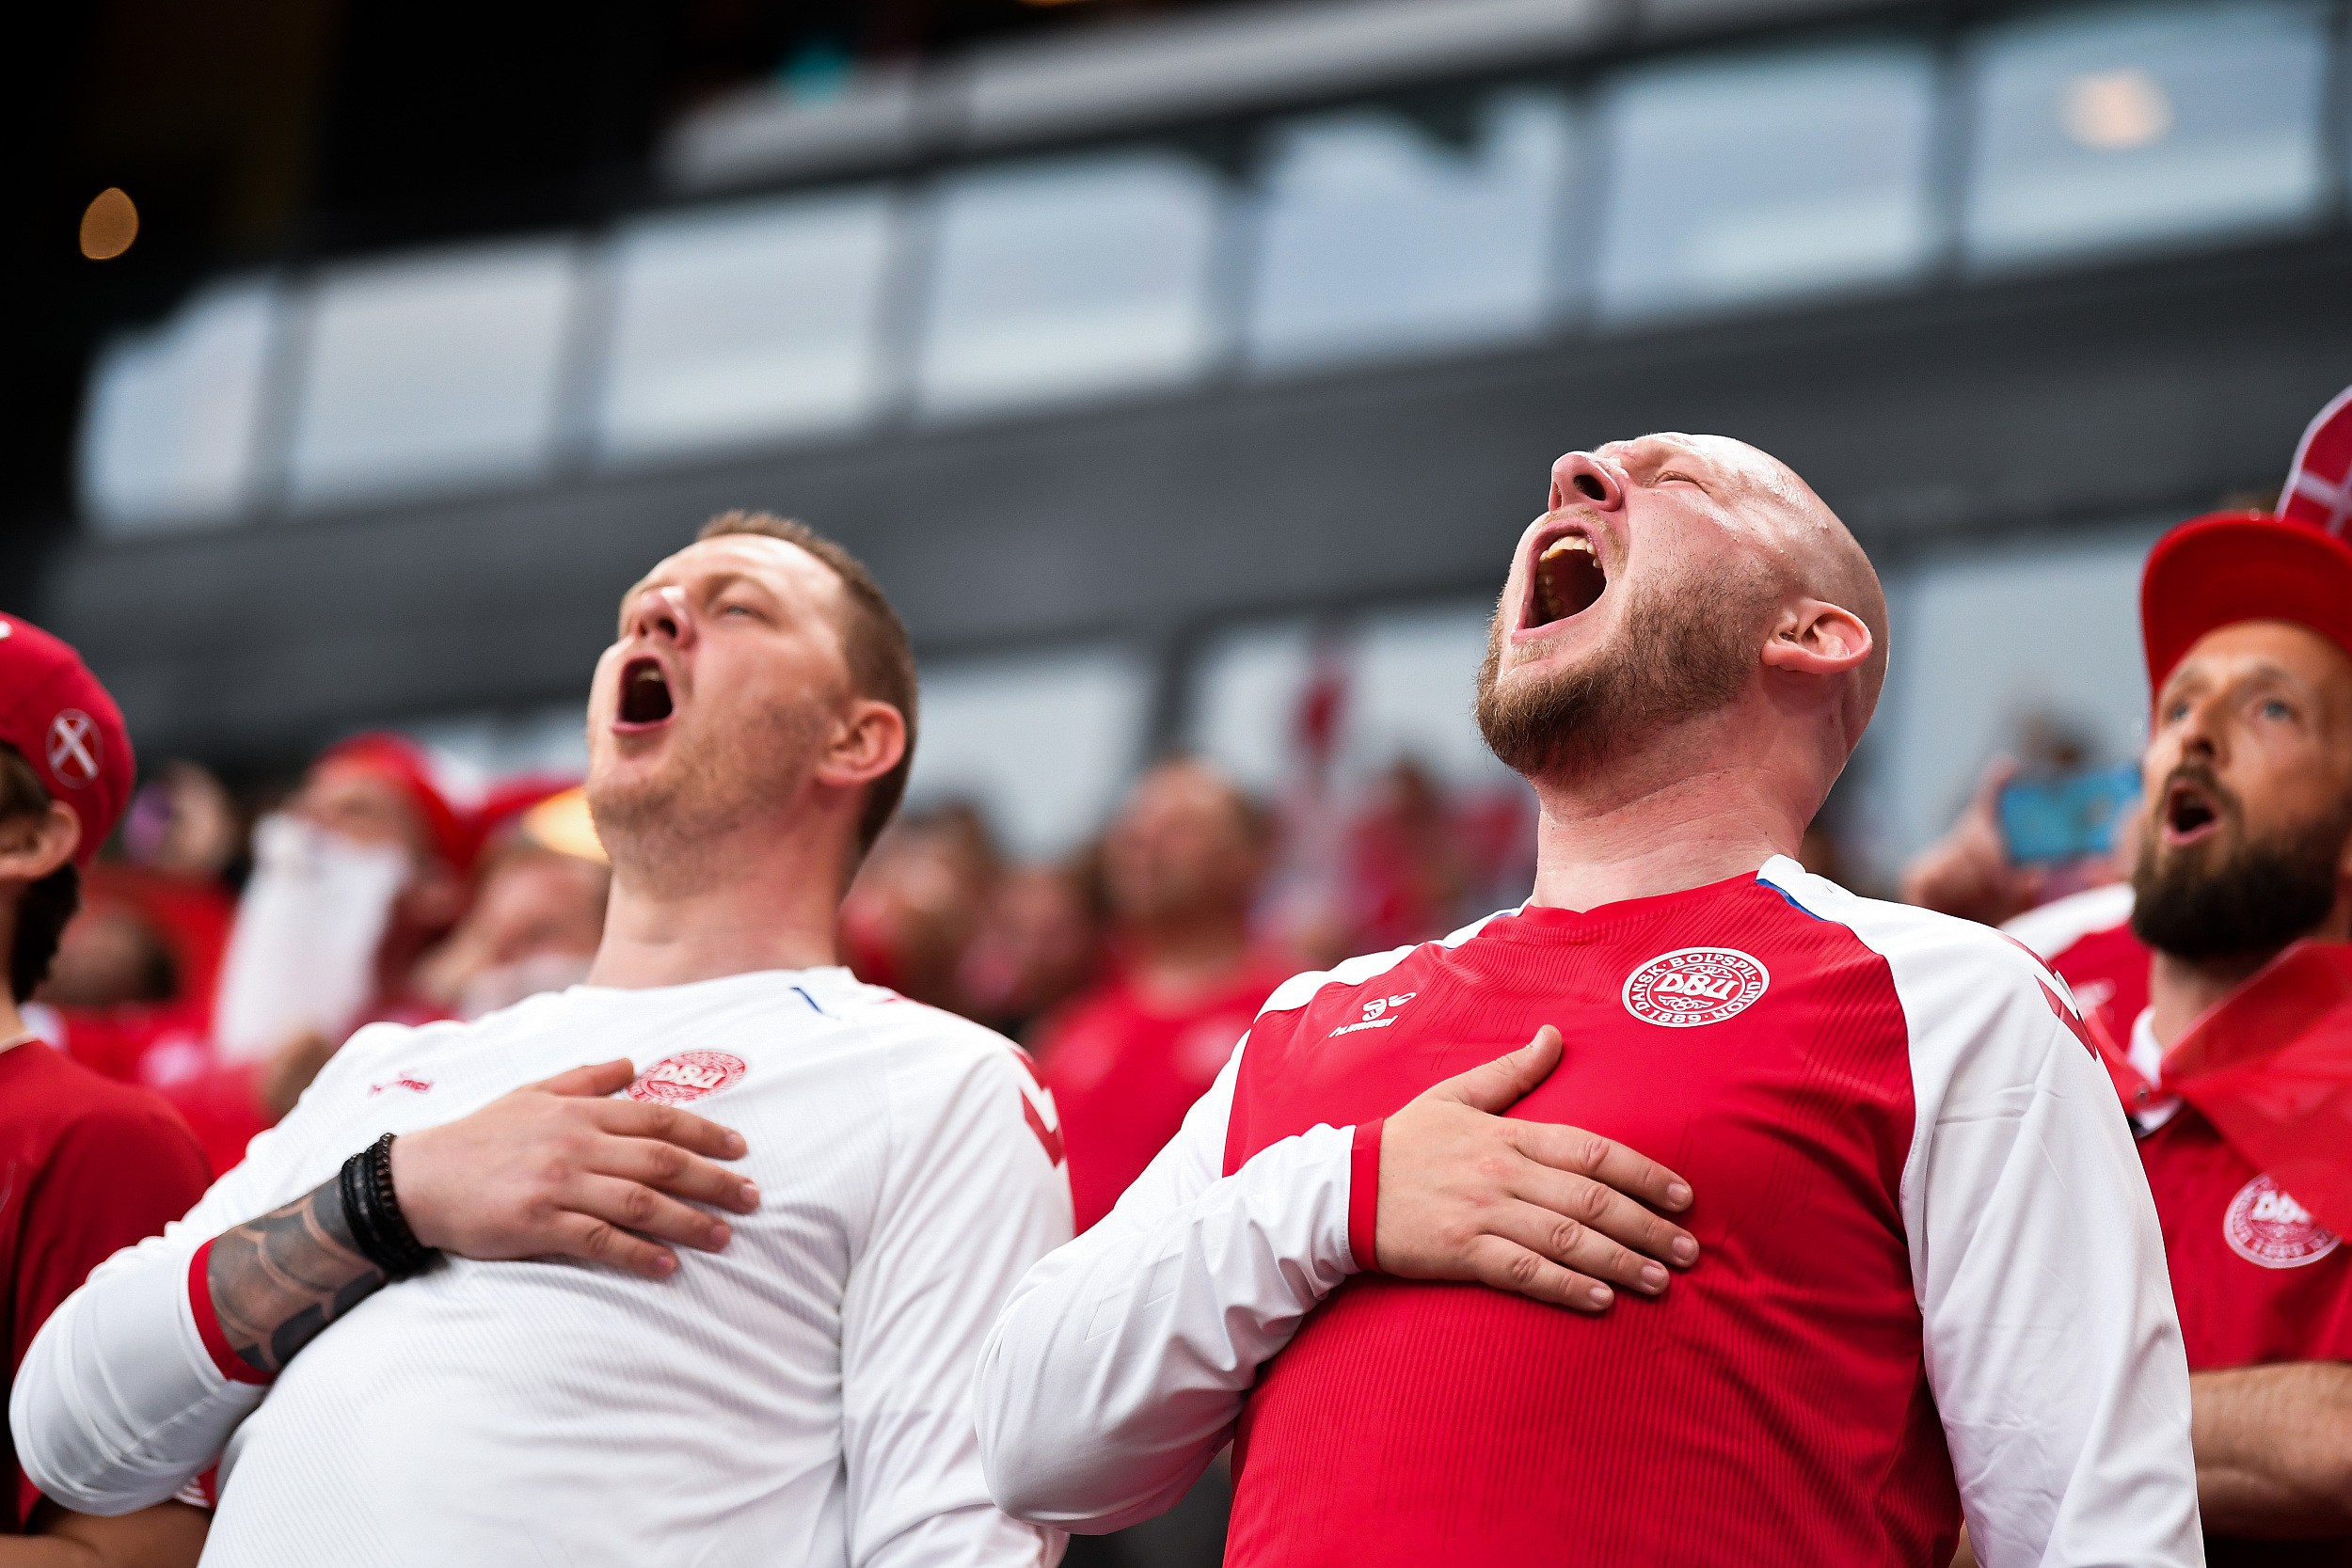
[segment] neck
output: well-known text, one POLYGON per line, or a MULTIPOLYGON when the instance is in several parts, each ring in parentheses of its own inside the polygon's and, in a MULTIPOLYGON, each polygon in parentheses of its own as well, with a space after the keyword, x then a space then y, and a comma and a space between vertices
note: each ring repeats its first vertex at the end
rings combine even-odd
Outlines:
MULTIPOLYGON (((2205 1011, 2217 1004, 2285 950, 2281 947, 2254 953, 2195 959, 2160 951, 2153 954, 2150 974, 2151 1025, 2157 1043, 2168 1051, 2205 1011)), ((2352 885, 2340 886, 2334 907, 2325 921, 2299 940, 2342 942, 2352 939, 2352 885)))
POLYGON ((847 826, 821 820, 795 822, 780 831, 770 821, 727 834, 687 865, 657 848, 612 843, 613 875, 605 929, 587 984, 626 990, 670 986, 764 970, 797 970, 836 963, 836 918, 845 880, 843 844, 847 826))
POLYGON ((1736 710, 1687 721, 1629 755, 1609 757, 1572 775, 1533 779, 1541 808, 1534 904, 1577 911, 1688 889, 1754 870, 1774 855, 1793 855, 1818 801, 1810 784, 1819 760, 1792 752, 1798 738, 1750 723, 1736 710))
POLYGON ((1217 909, 1136 927, 1129 931, 1128 964, 1132 984, 1149 999, 1165 1002, 1179 1001, 1216 989, 1248 962, 1250 951, 1246 911, 1217 909))

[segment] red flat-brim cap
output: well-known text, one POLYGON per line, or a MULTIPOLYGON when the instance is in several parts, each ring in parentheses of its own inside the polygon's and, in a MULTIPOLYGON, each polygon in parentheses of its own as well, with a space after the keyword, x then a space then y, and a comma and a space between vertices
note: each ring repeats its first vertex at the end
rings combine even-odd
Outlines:
POLYGON ((2352 658, 2352 546, 2318 529, 2257 511, 2201 515, 2169 531, 2154 546, 2144 567, 2141 593, 2143 636, 2152 697, 2199 640, 2224 626, 2268 619, 2299 625, 2331 641, 2352 658))

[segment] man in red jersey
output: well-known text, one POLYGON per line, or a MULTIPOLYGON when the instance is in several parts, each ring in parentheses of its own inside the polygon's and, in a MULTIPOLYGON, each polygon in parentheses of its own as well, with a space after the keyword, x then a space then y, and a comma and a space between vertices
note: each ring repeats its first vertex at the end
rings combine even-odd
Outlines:
MULTIPOLYGON (((0 949, 8 953, 8 986, 0 991, 0 1311, 12 1376, 47 1317, 113 1252, 159 1232, 201 1195, 210 1177, 194 1137, 151 1092, 103 1078, 55 1051, 27 1027, 19 1008, 47 973, 62 929, 78 902, 78 879, 126 805, 135 769, 117 706, 71 648, 23 620, 0 616, 0 949)), ((170 1500, 122 1517, 99 1517, 60 1510, 24 1475, 10 1440, 6 1458, 11 1497, 0 1523, 0 1568, 140 1568, 195 1564, 205 1537, 205 1511, 170 1500)))
POLYGON ((2352 1093, 2352 1059, 2340 1016, 2304 1032, 2274 1007, 2296 942, 2352 941, 2352 546, 2316 528, 2257 513, 2203 517, 2176 530, 2153 550, 2143 579, 2143 626, 2154 708, 2144 767, 2149 802, 2129 929, 2152 952, 2141 1006, 2105 1046, 2155 1196, 2190 1363, 2201 1501, 2213 1562, 2352 1563, 2352 1257, 2338 1243, 2352 1215, 2352 1142, 2335 1102, 2352 1093), (2217 1060, 2216 1040, 2245 1033, 2242 1021, 2265 1033, 2217 1060))
POLYGON ((1451 936, 1286 982, 1181 1132, 1102 1225, 1033 1268, 995 1324, 977 1386, 983 1453, 997 1501, 1018 1515, 1099 1531, 1164 1509, 1230 1434, 1236 1441, 1230 1563, 1712 1563, 1941 1564, 1965 1513, 1987 1564, 2182 1564, 2200 1559, 2186 1372, 2149 1192, 2080 1016, 2031 956, 1977 925, 1851 896, 1788 858, 1867 722, 1886 667, 1884 601, 1860 547, 1793 472, 1737 441, 1669 434, 1569 453, 1554 465, 1549 510, 1523 534, 1500 601, 1477 710, 1488 744, 1534 785, 1542 809, 1534 897, 1451 936), (1572 1173, 1683 1212, 1683 1230, 1572 1173), (1668 1156, 1688 1182, 1627 1149, 1668 1156))
POLYGON ((1103 862, 1107 898, 1120 928, 1116 973, 1050 1020, 1040 1042, 1041 1069, 1060 1110, 1077 1227, 1082 1231, 1102 1218, 1181 1126, 1186 1111, 1212 1084, 1267 996, 1288 974, 1252 948, 1248 921, 1264 861, 1264 830, 1250 803, 1232 784, 1196 760, 1166 763, 1139 781, 1107 836, 1103 862))

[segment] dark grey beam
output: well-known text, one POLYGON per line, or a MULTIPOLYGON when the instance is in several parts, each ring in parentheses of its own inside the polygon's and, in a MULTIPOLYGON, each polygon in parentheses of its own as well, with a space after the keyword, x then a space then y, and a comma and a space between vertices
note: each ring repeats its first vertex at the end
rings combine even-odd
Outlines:
POLYGON ((578 479, 552 487, 139 543, 73 537, 47 556, 33 612, 84 649, 121 699, 142 748, 230 762, 291 756, 351 722, 559 700, 580 692, 624 586, 716 509, 743 504, 795 513, 838 537, 872 563, 929 654, 1108 632, 1177 647, 1204 622, 1260 611, 1493 590, 1518 531, 1543 504, 1549 462, 1559 451, 1655 428, 1714 431, 1755 441, 1804 472, 1883 560, 1931 542, 2048 531, 2124 515, 2197 510, 2225 492, 2278 483, 2300 424, 2352 376, 2352 242, 2343 238, 1614 337, 1565 336, 1536 349, 1272 385, 1226 384, 1178 396, 649 472, 578 479))

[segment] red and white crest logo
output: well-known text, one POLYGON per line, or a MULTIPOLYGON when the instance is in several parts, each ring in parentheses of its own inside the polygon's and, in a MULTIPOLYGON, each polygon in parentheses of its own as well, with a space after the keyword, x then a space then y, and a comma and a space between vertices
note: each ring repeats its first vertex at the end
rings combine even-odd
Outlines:
POLYGON ((94 782, 100 771, 103 745, 96 723, 87 713, 73 708, 60 711, 53 720, 47 737, 46 753, 51 771, 59 782, 72 788, 85 787, 94 782))
POLYGON ((2316 1222, 2312 1213, 2265 1174, 2248 1182, 2233 1197, 2223 1217, 2224 1240, 2238 1256, 2259 1266, 2275 1270, 2311 1264, 2337 1249, 2341 1238, 2316 1222))
POLYGON ((1734 949, 1701 947, 1662 954, 1637 968, 1626 980, 1622 992, 1623 1005, 1636 1019, 1663 1027, 1688 1027, 1724 1022, 1745 1010, 1763 995, 1771 979, 1764 966, 1754 957, 1734 949))
POLYGON ((747 1066, 738 1055, 711 1051, 689 1051, 666 1057, 640 1074, 626 1091, 628 1097, 641 1101, 674 1104, 694 1101, 724 1088, 747 1074, 747 1066))

